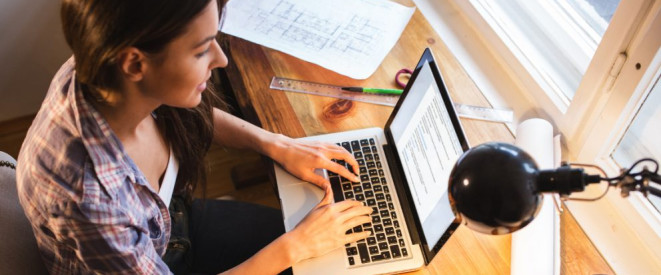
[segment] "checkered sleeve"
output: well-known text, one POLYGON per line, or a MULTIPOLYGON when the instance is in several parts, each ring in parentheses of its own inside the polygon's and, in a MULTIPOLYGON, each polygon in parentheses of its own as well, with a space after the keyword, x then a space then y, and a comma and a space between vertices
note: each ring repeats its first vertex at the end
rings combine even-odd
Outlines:
POLYGON ((107 204, 100 204, 65 202, 53 207, 49 223, 54 234, 60 244, 71 246, 65 251, 75 251, 75 255, 88 271, 103 274, 170 274, 169 269, 155 250, 147 230, 136 227, 130 212, 107 204))

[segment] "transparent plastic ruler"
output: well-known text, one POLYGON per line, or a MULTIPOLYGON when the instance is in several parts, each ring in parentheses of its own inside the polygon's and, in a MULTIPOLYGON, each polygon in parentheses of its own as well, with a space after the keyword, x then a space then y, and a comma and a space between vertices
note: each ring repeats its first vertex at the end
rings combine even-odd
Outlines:
MULTIPOLYGON (((331 97, 382 105, 391 106, 395 106, 399 98, 397 95, 388 95, 361 93, 342 90, 340 86, 284 78, 275 76, 272 80, 270 84, 271 89, 331 97)), ((506 109, 497 109, 467 105, 454 103, 455 109, 459 116, 472 119, 509 123, 513 121, 513 114, 512 110, 506 109)))

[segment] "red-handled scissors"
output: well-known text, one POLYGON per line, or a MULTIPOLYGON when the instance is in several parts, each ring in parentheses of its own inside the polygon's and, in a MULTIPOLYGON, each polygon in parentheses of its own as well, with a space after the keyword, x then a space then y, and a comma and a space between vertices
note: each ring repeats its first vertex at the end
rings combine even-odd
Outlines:
POLYGON ((397 72, 395 77, 395 81, 399 87, 400 86, 403 90, 406 87, 407 83, 410 78, 412 74, 412 70, 406 68, 402 68, 404 69, 401 69, 397 72), (407 78, 407 79, 404 83, 401 79, 400 81, 400 76, 403 76, 407 78))

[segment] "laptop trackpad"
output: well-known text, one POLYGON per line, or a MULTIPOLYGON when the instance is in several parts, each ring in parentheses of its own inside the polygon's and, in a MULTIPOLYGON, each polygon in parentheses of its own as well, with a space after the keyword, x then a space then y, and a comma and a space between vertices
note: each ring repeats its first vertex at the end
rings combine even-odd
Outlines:
POLYGON ((283 213, 285 213, 284 222, 286 231, 290 231, 320 202, 324 195, 324 192, 318 187, 310 183, 304 182, 293 184, 288 184, 280 187, 281 189, 279 190, 281 194, 286 194, 287 199, 281 200, 283 213))

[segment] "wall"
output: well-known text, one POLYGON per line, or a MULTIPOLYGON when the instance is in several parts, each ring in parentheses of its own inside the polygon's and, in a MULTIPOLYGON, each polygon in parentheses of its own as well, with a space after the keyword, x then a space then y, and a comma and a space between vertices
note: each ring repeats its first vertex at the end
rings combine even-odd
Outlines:
POLYGON ((67 60, 71 53, 67 46, 62 33, 59 15, 60 1, 52 0, 1 0, 0 5, 0 122, 27 115, 37 113, 53 76, 62 63, 67 60))

